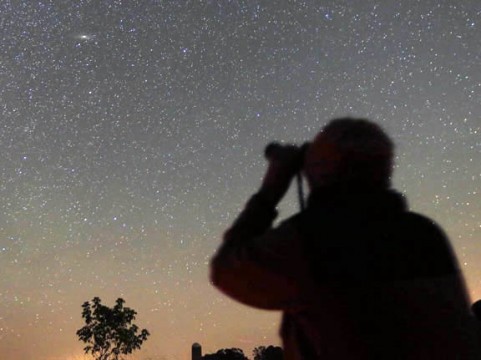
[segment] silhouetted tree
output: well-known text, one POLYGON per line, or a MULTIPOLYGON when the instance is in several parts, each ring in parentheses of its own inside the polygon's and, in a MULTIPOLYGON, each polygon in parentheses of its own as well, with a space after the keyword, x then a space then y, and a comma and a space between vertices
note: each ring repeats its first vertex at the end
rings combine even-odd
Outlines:
POLYGON ((284 356, 283 353, 283 349, 280 347, 271 345, 267 347, 263 346, 256 347, 253 351, 254 360, 283 360, 284 356))
POLYGON ((237 348, 231 348, 229 349, 221 349, 216 352, 217 353, 212 354, 208 354, 203 356, 203 360, 248 360, 248 359, 244 354, 242 350, 237 348))
POLYGON ((122 305, 126 302, 122 299, 118 298, 113 309, 101 304, 101 298, 95 297, 91 303, 87 301, 82 306, 82 317, 85 321, 86 325, 79 329, 76 333, 80 340, 87 344, 84 348, 85 353, 90 353, 97 360, 119 360, 121 355, 131 354, 133 350, 140 349, 142 344, 150 334, 146 329, 141 330, 140 334, 137 334, 139 329, 135 324, 131 324, 137 312, 131 309, 122 305))

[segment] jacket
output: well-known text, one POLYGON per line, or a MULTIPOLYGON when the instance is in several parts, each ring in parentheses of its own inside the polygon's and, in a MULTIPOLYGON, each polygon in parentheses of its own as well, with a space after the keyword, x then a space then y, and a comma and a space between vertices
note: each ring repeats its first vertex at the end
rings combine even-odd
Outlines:
POLYGON ((262 193, 255 194, 229 230, 225 233, 223 243, 211 261, 211 281, 224 293, 242 303, 261 309, 283 311, 281 334, 286 360, 321 360, 431 359, 462 360, 481 359, 477 324, 469 309, 469 301, 462 275, 445 234, 433 221, 421 215, 408 211, 405 199, 393 190, 358 190, 347 192, 334 188, 321 188, 311 193, 306 210, 272 227, 277 212, 263 197, 262 193))

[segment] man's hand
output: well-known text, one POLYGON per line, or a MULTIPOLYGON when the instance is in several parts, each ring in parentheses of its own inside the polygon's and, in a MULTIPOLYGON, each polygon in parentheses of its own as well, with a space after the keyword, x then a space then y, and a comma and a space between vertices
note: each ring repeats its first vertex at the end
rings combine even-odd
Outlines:
POLYGON ((263 194, 264 198, 273 206, 276 206, 283 197, 287 191, 293 178, 300 169, 302 165, 303 155, 304 152, 298 146, 292 145, 284 145, 274 144, 274 148, 271 152, 266 151, 266 156, 269 162, 268 168, 263 180, 261 188, 259 192, 263 194))

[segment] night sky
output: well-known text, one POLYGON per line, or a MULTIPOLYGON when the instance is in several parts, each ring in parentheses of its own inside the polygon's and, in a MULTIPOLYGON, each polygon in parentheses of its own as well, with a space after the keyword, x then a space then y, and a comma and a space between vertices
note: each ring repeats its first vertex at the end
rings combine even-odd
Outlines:
MULTIPOLYGON (((241 347, 249 357, 254 346, 279 344, 277 330, 280 314, 250 309, 222 296, 208 281, 208 263, 224 232, 259 185, 265 168, 263 149, 272 140, 301 143, 312 138, 321 127, 334 117, 349 115, 374 119, 393 137, 397 147, 394 186, 407 195, 411 208, 435 219, 447 231, 462 267, 473 301, 481 296, 481 1, 411 1, 135 0, 0 0, 0 358, 8 360, 80 360, 83 346, 74 333, 82 326, 81 304, 97 295, 110 307, 118 296, 138 312, 137 324, 152 334, 135 359, 188 359, 192 342, 202 343, 204 352, 213 352, 220 348, 241 347)), ((297 210, 296 193, 290 192, 280 207, 280 220, 297 210)))

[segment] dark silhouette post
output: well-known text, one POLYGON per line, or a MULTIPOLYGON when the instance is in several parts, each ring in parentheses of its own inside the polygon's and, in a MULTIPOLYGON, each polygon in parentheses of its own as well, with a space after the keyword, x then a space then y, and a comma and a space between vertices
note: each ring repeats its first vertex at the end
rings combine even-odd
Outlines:
POLYGON ((202 349, 200 344, 198 343, 194 343, 192 346, 192 360, 202 360, 202 349))

